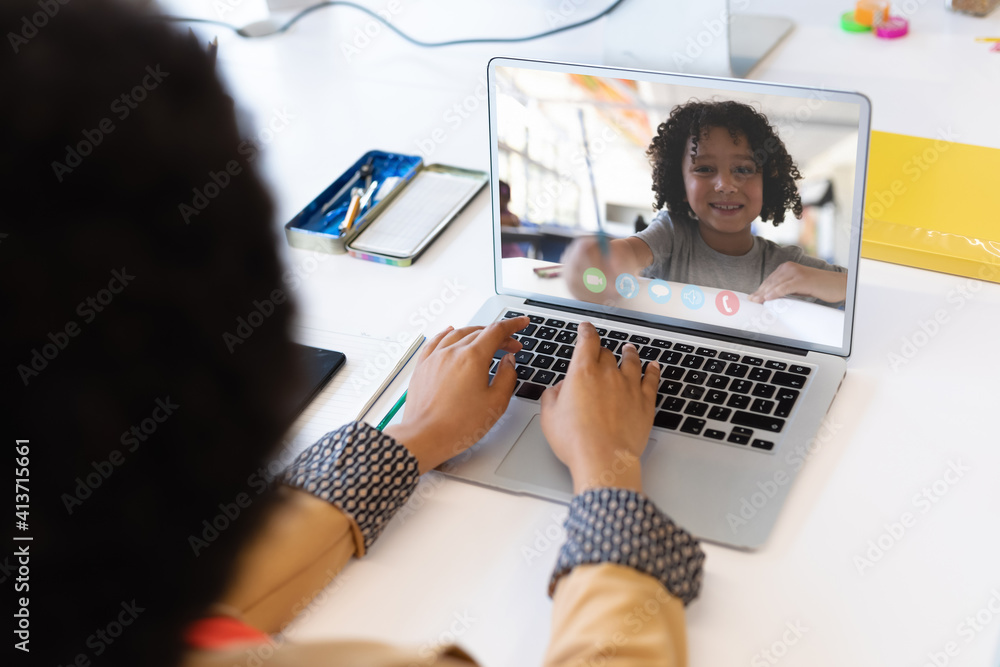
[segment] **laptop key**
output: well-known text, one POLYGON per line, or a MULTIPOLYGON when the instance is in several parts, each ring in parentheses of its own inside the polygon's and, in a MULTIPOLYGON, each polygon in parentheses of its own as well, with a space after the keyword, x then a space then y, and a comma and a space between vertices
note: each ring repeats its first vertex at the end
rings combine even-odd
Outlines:
POLYGON ((731 394, 726 404, 726 405, 737 409, 745 409, 750 404, 751 400, 749 396, 738 394, 731 394))
POLYGON ((692 416, 686 418, 680 429, 680 431, 691 434, 696 435, 700 434, 706 423, 705 419, 700 419, 692 416))
POLYGON ((771 374, 770 370, 762 368, 755 368, 750 371, 748 378, 758 382, 767 382, 771 374))
POLYGON ((524 313, 513 311, 507 311, 504 316, 505 319, 511 318, 520 317, 524 316, 524 313))
POLYGON ((601 346, 614 352, 618 348, 619 342, 615 340, 608 338, 601 338, 601 346))
POLYGON ((739 378, 743 378, 749 370, 749 366, 737 363, 731 363, 725 371, 725 374, 731 377, 739 378))
POLYGON ((555 339, 558 343, 574 343, 577 337, 577 334, 571 331, 564 330, 559 332, 555 339))
POLYGON ((579 331, 578 330, 578 323, 572 322, 566 324, 565 328, 570 331, 575 332, 579 331))
POLYGON ((534 324, 530 324, 525 327, 517 332, 515 332, 524 336, 533 336, 537 330, 538 326, 534 324))
POLYGON ((789 369, 790 372, 803 375, 808 375, 812 370, 808 367, 797 365, 792 365, 789 369))
POLYGON ((765 362, 765 367, 774 370, 784 371, 787 367, 787 364, 783 362, 773 360, 769 360, 765 362))
POLYGON ((534 349, 538 343, 538 340, 533 338, 525 338, 527 337, 519 339, 522 344, 522 350, 530 351, 534 349))
POLYGON ((682 359, 681 365, 686 368, 696 369, 700 369, 704 361, 704 358, 693 354, 688 354, 682 359))
POLYGON ((724 422, 728 420, 732 412, 731 409, 718 406, 713 406, 708 414, 708 418, 714 420, 724 422))
POLYGON ((565 375, 564 374, 560 374, 558 375, 557 375, 552 384, 555 385, 565 379, 565 375))
POLYGON ((550 327, 559 328, 563 328, 566 323, 565 321, 551 318, 546 320, 545 324, 550 327))
POLYGON ((735 353, 727 352, 722 352, 719 354, 719 358, 725 361, 736 362, 740 361, 740 355, 735 353))
POLYGON ((668 341, 660 339, 653 339, 650 344, 654 347, 662 349, 668 349, 671 347, 671 343, 668 341))
POLYGON ((626 333, 617 331, 610 331, 608 334, 609 337, 618 340, 623 340, 621 341, 627 340, 629 336, 626 333))
POLYGON ((730 421, 734 424, 744 426, 770 432, 780 432, 786 420, 765 415, 758 414, 737 410, 730 421))
POLYGON ((535 373, 533 380, 534 382, 549 385, 555 377, 556 374, 551 371, 547 370, 540 370, 535 373))
POLYGON ((605 328, 595 328, 598 335, 602 337, 606 336, 608 332, 609 331, 605 328))
POLYGON ((660 358, 659 361, 664 364, 675 364, 679 363, 682 358, 682 354, 675 350, 668 350, 663 353, 660 358))
POLYGON ((751 393, 755 397, 769 399, 774 395, 776 389, 773 385, 763 384, 756 384, 751 393))
POLYGON ((662 406, 664 410, 679 412, 682 410, 684 405, 686 401, 684 399, 673 397, 669 397, 671 398, 666 398, 662 406))
POLYGON ((751 429, 741 428, 733 428, 733 429, 726 441, 737 444, 744 445, 749 443, 750 437, 753 433, 751 429))
POLYGON ((537 338, 544 340, 549 340, 553 339, 557 332, 557 330, 553 328, 547 327, 540 327, 535 334, 537 338))
POLYGON ((538 346, 536 352, 539 354, 553 355, 556 351, 558 349, 558 345, 556 343, 549 341, 542 341, 538 346))
POLYGON ((559 347, 556 353, 557 356, 565 359, 569 359, 572 357, 574 349, 572 345, 563 345, 559 347))
POLYGON ((657 412, 656 416, 654 418, 654 427, 665 428, 675 430, 680 424, 682 420, 682 416, 675 412, 667 412, 662 410, 657 412))
POLYGON ((489 372, 490 374, 494 374, 497 367, 499 363, 499 361, 495 359, 494 358, 491 362, 490 370, 489 372))
POLYGON ((746 394, 750 392, 753 385, 753 383, 747 380, 734 380, 730 386, 730 390, 737 393, 746 394))
POLYGON ((639 352, 639 358, 646 360, 658 360, 661 351, 651 346, 647 346, 642 348, 639 352))
POLYGON ((704 383, 707 378, 707 374, 701 371, 689 370, 684 378, 685 382, 692 384, 696 384, 700 385, 704 383))
POLYGON ((676 343, 672 348, 683 353, 689 353, 694 352, 694 346, 687 344, 676 343))
POLYGON ((710 388, 722 390, 726 388, 730 379, 722 375, 711 375, 706 384, 710 388))
POLYGON ((779 402, 789 401, 793 403, 796 401, 800 394, 800 392, 794 389, 786 388, 780 388, 775 397, 779 402))
POLYGON ((519 366, 516 371, 518 378, 522 380, 529 380, 535 371, 536 370, 528 366, 519 366))
POLYGON ((696 349, 696 353, 705 357, 709 357, 711 358, 717 356, 717 351, 713 349, 702 347, 696 349))
POLYGON ((751 442, 751 447, 760 449, 768 451, 772 450, 774 446, 773 442, 760 439, 754 439, 752 443, 751 442))
POLYGON ((683 378, 684 374, 684 369, 678 366, 670 366, 664 365, 661 361, 661 374, 664 378, 672 380, 679 380, 683 378))
POLYGON ((754 400, 750 408, 751 412, 756 412, 762 414, 770 414, 773 409, 775 404, 774 401, 759 398, 754 400))
POLYGON ((771 380, 772 383, 783 387, 789 387, 799 389, 803 387, 806 380, 806 376, 782 372, 775 372, 771 380))
POLYGON ((661 394, 675 396, 680 392, 683 386, 680 382, 665 380, 660 386, 658 392, 661 394))
POLYGON ((544 323, 545 319, 544 317, 537 315, 529 315, 529 318, 532 323, 536 324, 540 324, 544 323))
POLYGON ((531 362, 531 366, 538 368, 547 369, 550 367, 555 360, 554 357, 549 356, 539 355, 531 362))
POLYGON ((779 401, 775 409, 774 414, 775 417, 785 418, 789 417, 794 406, 794 401, 779 401))
POLYGON ((701 399, 705 391, 703 387, 692 385, 689 386, 685 387, 681 394, 684 398, 701 399))
POLYGON ((643 345, 648 345, 650 341, 649 337, 636 334, 629 337, 629 341, 638 346, 643 345))
POLYGON ((726 367, 726 363, 720 360, 716 359, 710 359, 707 364, 704 365, 704 370, 711 373, 722 373, 726 367))
POLYGON ((534 356, 531 352, 529 352, 522 350, 515 354, 515 360, 516 364, 521 365, 526 364, 530 362, 534 356))
POLYGON ((744 356, 742 359, 742 363, 752 366, 762 366, 763 362, 763 359, 757 357, 749 356, 744 356))
POLYGON ((546 388, 541 385, 528 382, 525 382, 517 391, 515 395, 519 397, 531 400, 538 400, 544 392, 546 388))
POLYGON ((728 396, 727 392, 712 389, 707 392, 704 397, 704 401, 718 405, 723 404, 728 396))
POLYGON ((561 373, 566 373, 568 369, 569 361, 565 359, 556 359, 555 363, 551 368, 554 372, 561 373))
POLYGON ((723 440, 725 437, 725 432, 713 429, 706 429, 703 434, 706 437, 718 440, 723 440))
POLYGON ((709 406, 705 403, 694 401, 689 401, 684 411, 684 414, 692 415, 698 417, 704 416, 707 411, 709 406))

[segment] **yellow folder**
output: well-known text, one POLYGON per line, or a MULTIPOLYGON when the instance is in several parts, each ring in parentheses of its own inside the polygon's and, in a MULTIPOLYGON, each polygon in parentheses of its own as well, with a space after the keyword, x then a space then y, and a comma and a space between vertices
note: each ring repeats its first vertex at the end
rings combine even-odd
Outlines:
POLYGON ((871 138, 863 233, 862 256, 875 259, 1000 283, 1000 158, 1000 150, 950 141, 943 138, 926 138, 874 131, 871 138))

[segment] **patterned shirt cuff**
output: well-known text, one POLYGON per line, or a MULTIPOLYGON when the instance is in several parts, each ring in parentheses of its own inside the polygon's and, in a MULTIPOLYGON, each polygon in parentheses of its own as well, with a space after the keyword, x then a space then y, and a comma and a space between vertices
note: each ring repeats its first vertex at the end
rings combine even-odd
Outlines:
POLYGON ((589 489, 573 498, 565 524, 567 535, 550 582, 549 595, 553 594, 559 579, 578 565, 604 563, 620 564, 652 576, 661 582, 669 593, 680 599, 686 605, 697 597, 701 586, 704 555, 697 540, 662 513, 647 496, 635 491, 610 488, 589 489))
POLYGON ((281 475, 281 481, 290 486, 299 488, 335 505, 356 523, 363 539, 363 547, 358 550, 359 555, 363 554, 376 540, 392 517, 407 501, 416 487, 420 477, 417 460, 406 448, 391 437, 364 423, 354 422, 328 434, 301 453, 281 475))

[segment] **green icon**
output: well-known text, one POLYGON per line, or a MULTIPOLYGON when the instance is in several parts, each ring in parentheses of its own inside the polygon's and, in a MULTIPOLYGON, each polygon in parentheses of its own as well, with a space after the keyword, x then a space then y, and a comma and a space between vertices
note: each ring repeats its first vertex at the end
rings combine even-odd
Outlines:
POLYGON ((585 270, 583 274, 583 282, 586 288, 592 292, 597 293, 603 292, 607 285, 607 281, 603 272, 599 269, 591 267, 585 270))

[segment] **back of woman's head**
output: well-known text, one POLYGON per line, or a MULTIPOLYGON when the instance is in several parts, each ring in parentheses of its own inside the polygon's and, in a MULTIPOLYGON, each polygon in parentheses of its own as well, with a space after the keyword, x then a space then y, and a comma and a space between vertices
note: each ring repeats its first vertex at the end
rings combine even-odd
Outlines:
POLYGON ((30 656, 42 664, 72 664, 81 653, 95 664, 167 665, 178 659, 180 628, 219 595, 236 548, 254 526, 269 495, 256 471, 281 435, 284 390, 295 380, 287 336, 291 306, 266 307, 257 327, 236 326, 282 286, 269 197, 241 152, 233 105, 197 44, 157 21, 107 0, 68 3, 6 0, 0 9, 0 26, 10 48, 0 56, 0 188, 3 210, 0 232, 0 301, 7 438, 29 439, 30 509, 30 590, 14 594, 30 598, 30 656))

